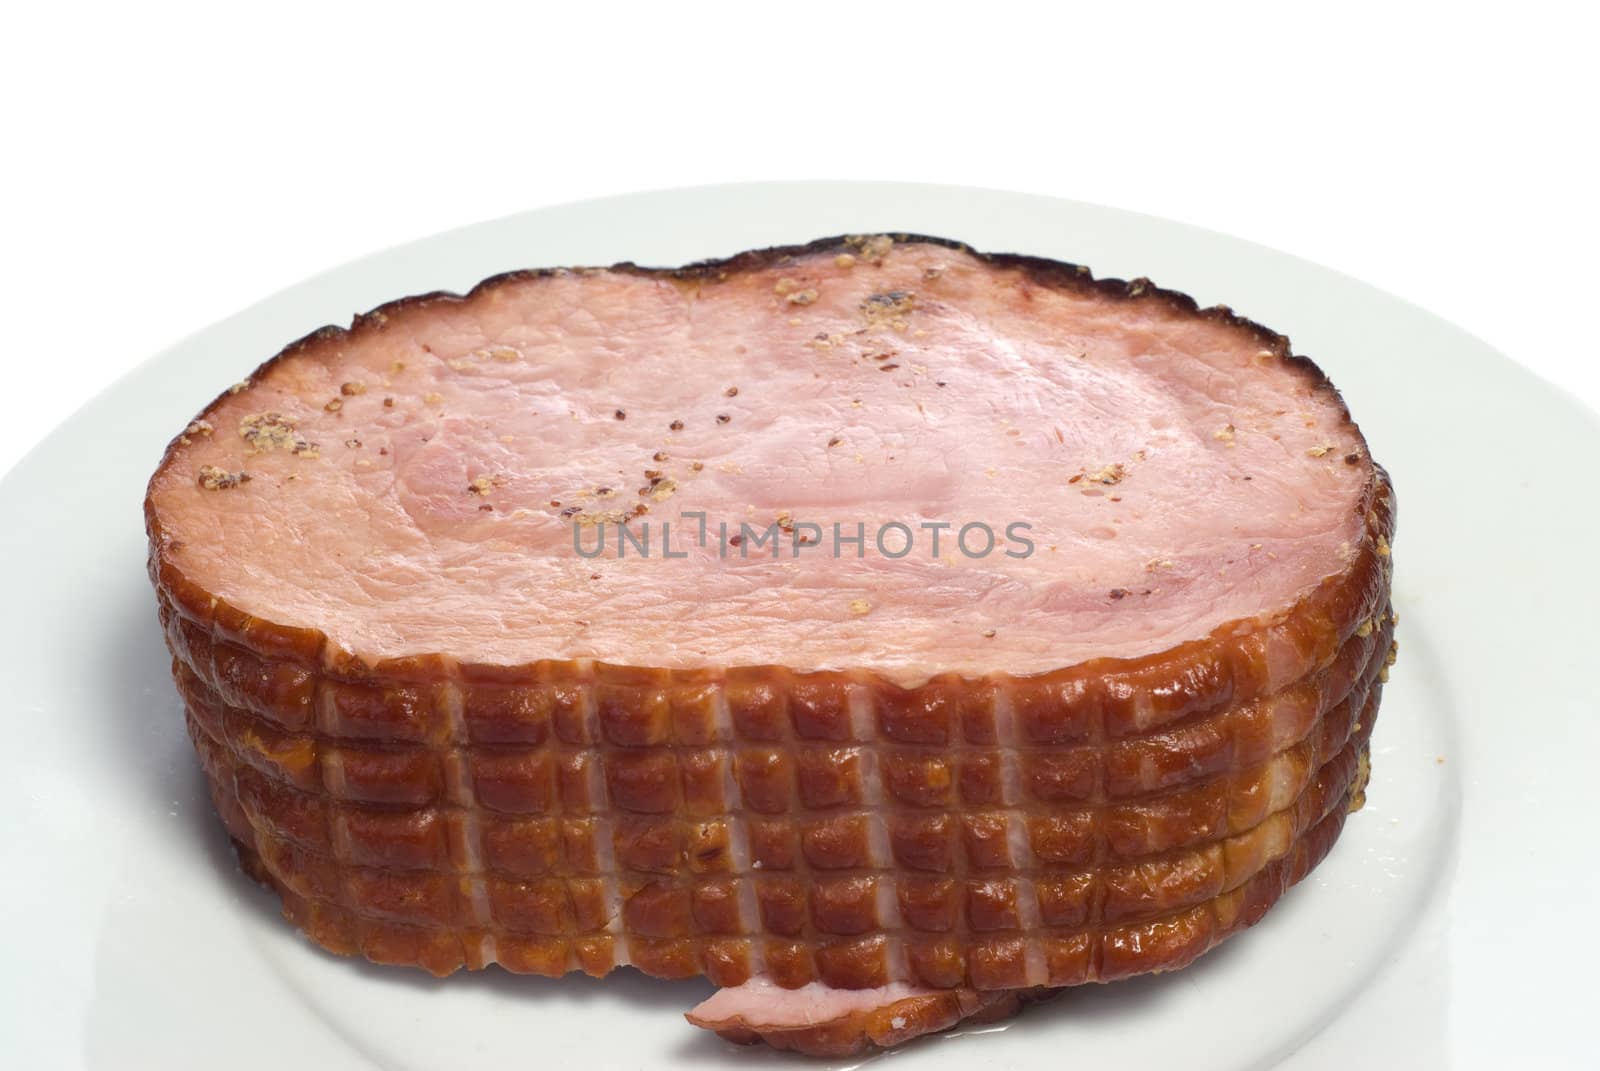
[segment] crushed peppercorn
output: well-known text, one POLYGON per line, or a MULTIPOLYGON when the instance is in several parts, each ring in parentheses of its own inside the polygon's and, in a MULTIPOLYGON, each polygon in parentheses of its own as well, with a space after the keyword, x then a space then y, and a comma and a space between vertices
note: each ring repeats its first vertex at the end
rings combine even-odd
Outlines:
POLYGON ((1088 479, 1106 485, 1115 485, 1121 483, 1126 474, 1125 467, 1120 463, 1114 463, 1104 467, 1097 472, 1088 475, 1088 479))
POLYGON ((210 465, 201 465, 197 472, 197 481, 200 487, 207 490, 224 490, 234 488, 252 479, 249 473, 241 471, 232 472, 210 465))
POLYGON ((859 251, 861 256, 876 265, 880 264, 889 253, 894 245, 894 239, 887 235, 854 235, 846 238, 846 243, 859 251))
POLYGON ((297 456, 316 457, 319 453, 317 444, 309 441, 296 432, 293 421, 274 410, 248 415, 240 420, 239 434, 246 442, 246 455, 269 452, 276 449, 284 449, 297 456))

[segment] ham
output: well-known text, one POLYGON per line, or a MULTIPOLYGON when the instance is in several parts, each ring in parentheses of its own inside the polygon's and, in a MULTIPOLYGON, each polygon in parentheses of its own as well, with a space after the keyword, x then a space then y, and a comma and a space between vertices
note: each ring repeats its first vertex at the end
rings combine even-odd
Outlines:
POLYGON ((704 975, 725 988, 691 1017, 726 1036, 831 1054, 895 1043, 968 1017, 1010 1014, 1022 994, 1178 967, 1254 921, 1326 853, 1366 785, 1367 742, 1394 647, 1390 586, 1394 493, 1333 386, 1279 334, 1143 281, 1096 280, 1084 269, 921 237, 838 238, 673 270, 619 267, 512 273, 460 295, 409 297, 296 342, 207 407, 169 446, 145 499, 151 574, 192 741, 245 868, 280 894, 287 917, 327 950, 449 974, 460 967, 601 974, 626 963, 663 978, 704 975))
POLYGON ((963 1023, 976 1025, 1000 1021, 1016 1013, 1025 1001, 1039 999, 1050 992, 1012 989, 977 992, 970 989, 931 989, 898 983, 871 989, 838 989, 814 982, 795 989, 784 989, 764 978, 755 978, 738 986, 721 989, 686 1015, 689 1021, 740 1045, 762 1042, 779 1049, 788 1049, 815 1056, 851 1056, 873 1047, 886 1048, 963 1023))

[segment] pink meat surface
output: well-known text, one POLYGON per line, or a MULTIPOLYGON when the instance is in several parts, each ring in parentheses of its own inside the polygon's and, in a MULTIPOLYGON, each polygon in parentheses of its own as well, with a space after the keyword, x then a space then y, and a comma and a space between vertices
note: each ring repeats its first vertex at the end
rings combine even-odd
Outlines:
POLYGON ((785 989, 764 978, 758 978, 739 986, 720 989, 688 1013, 695 1019, 711 1023, 741 1021, 776 1028, 808 1027, 840 1020, 855 1014, 876 1011, 899 1001, 937 991, 898 982, 872 989, 845 990, 814 982, 796 989, 785 989))
POLYGON ((758 1042, 815 1056, 855 1055, 874 1048, 887 1048, 967 1022, 991 1022, 1016 1014, 1025 999, 1039 999, 1036 991, 1001 990, 982 993, 967 989, 938 990, 898 983, 870 989, 843 990, 812 982, 797 989, 785 989, 759 976, 739 986, 721 989, 685 1015, 690 1022, 743 1045, 758 1042))
POLYGON ((1262 336, 1167 303, 1040 285, 1021 270, 920 241, 811 255, 719 279, 687 280, 613 270, 550 273, 475 295, 415 303, 336 341, 307 344, 312 358, 277 362, 191 430, 189 448, 161 470, 151 492, 167 529, 213 534, 170 550, 171 559, 198 585, 275 622, 316 622, 337 646, 368 659, 447 650, 464 661, 521 664, 533 658, 593 658, 662 667, 780 663, 798 669, 865 667, 910 684, 940 672, 1020 675, 1096 657, 1136 657, 1206 635, 1219 624, 1287 606, 1346 560, 1363 523, 1356 504, 1372 469, 1338 395, 1315 372, 1263 350, 1262 336), (574 525, 586 548, 601 529, 594 523, 628 515, 630 530, 651 529, 652 555, 616 557, 617 524, 605 523, 608 553, 595 559, 574 552, 574 525), (718 524, 789 527, 779 557, 718 538, 718 524), (912 530, 914 551, 897 559, 878 552, 872 534, 887 521, 912 530), (970 558, 955 546, 955 530, 981 521, 996 533, 995 550, 970 558), (833 524, 869 538, 865 556, 834 554, 833 524), (203 485, 232 473, 250 477, 226 494, 203 485), (936 556, 924 523, 947 522, 936 556), (663 523, 682 559, 660 554, 663 523))

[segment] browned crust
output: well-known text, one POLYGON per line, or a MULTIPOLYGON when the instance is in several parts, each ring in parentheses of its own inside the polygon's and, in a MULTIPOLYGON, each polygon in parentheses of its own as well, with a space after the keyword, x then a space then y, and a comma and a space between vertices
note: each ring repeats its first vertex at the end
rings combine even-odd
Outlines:
MULTIPOLYGON (((1182 839, 1119 862, 1101 853, 984 867, 971 854, 930 865, 914 840, 897 867, 864 863, 775 873, 771 887, 784 895, 763 906, 764 929, 751 934, 729 928, 716 914, 721 896, 701 905, 698 893, 754 876, 730 874, 723 858, 639 874, 624 905, 621 933, 607 929, 594 870, 568 866, 527 882, 465 871, 444 854, 426 852, 427 832, 407 809, 347 808, 348 832, 371 858, 340 860, 326 802, 277 782, 212 735, 204 713, 191 713, 189 727, 220 810, 251 873, 280 892, 288 917, 328 950, 443 972, 486 966, 485 947, 512 971, 558 975, 577 968, 602 975, 623 957, 648 973, 671 978, 704 973, 720 985, 740 985, 760 970, 790 988, 816 981, 842 988, 872 988, 900 979, 935 988, 1009 989, 1035 984, 1073 985, 1180 967, 1240 928, 1235 918, 1266 889, 1272 890, 1261 911, 1288 886, 1269 876, 1361 788, 1361 758, 1372 730, 1391 640, 1383 627, 1353 691, 1326 711, 1299 742, 1282 751, 1303 771, 1288 802, 1267 814, 1261 788, 1245 780, 1223 808, 1234 820, 1214 827, 1203 819, 1207 804, 1174 792, 1148 818, 1155 828, 1177 827, 1182 839), (900 888, 901 924, 891 933, 908 948, 910 979, 893 977, 880 919, 870 918, 866 931, 852 924, 848 904, 819 895, 826 888, 886 875, 900 888), (996 886, 1015 886, 1018 877, 1033 891, 1044 913, 1029 927, 994 901, 996 886), (464 886, 486 880, 497 909, 487 924, 473 920, 464 886), (1043 979, 1028 977, 1029 942, 1037 945, 1048 973, 1043 979), (945 887, 944 906, 929 890, 945 887)), ((1086 811, 1099 843, 1116 835, 1110 810, 1086 811)), ((806 820, 801 810, 778 820, 792 829, 806 820)), ((1051 809, 1034 802, 1032 815, 1050 820, 1051 809)), ((1235 784, 1225 773, 1214 780, 1220 789, 1235 784)), ((205 706, 186 692, 191 711, 205 706)))
MULTIPOLYGON (((249 871, 279 890, 291 919, 327 949, 444 972, 488 964, 496 879, 483 864, 486 831, 554 822, 567 852, 587 827, 589 853, 616 852, 617 895, 652 896, 660 864, 631 854, 666 815, 710 826, 728 817, 729 801, 690 792, 694 763, 797 762, 830 748, 863 750, 883 772, 902 765, 905 797, 891 784, 890 821, 940 815, 962 822, 995 810, 996 766, 1010 760, 1054 765, 1054 780, 1032 781, 1023 811, 1053 822, 1084 813, 1093 829, 1087 856, 1036 863, 1026 874, 1063 880, 1088 874, 1101 890, 1076 921, 919 936, 910 951, 910 979, 938 989, 1010 990, 1030 983, 1019 938, 1042 939, 1050 986, 1178 967, 1254 919, 1331 846, 1371 724, 1393 624, 1388 602, 1394 499, 1386 474, 1375 463, 1358 504, 1365 532, 1347 565, 1290 606, 1141 659, 1098 659, 1030 676, 939 677, 907 689, 860 668, 801 674, 775 665, 672 670, 551 659, 511 666, 463 664, 440 651, 366 664, 331 645, 322 630, 262 620, 194 585, 176 566, 152 495, 145 500, 151 571, 191 731, 217 803, 249 871), (1183 869, 1201 854, 1233 851, 1241 884, 1186 900, 1174 878, 1143 907, 1110 916, 1104 886, 1124 860, 1183 869), (1202 821, 1220 794, 1225 809, 1299 746, 1307 778, 1290 806, 1227 829, 1202 821), (1286 740, 1270 734, 1300 693, 1316 717, 1286 740), (871 738, 852 734, 850 704, 864 696, 873 711, 871 738), (716 737, 708 712, 713 701, 728 704, 735 736, 716 737), (594 817, 603 806, 617 841, 597 850, 594 817), (1146 832, 1121 843, 1109 830, 1137 818, 1146 832), (977 762, 974 793, 948 755, 977 762), (581 799, 591 776, 602 777, 606 800, 581 799), (550 774, 529 773, 544 758, 568 764, 550 774)), ((644 971, 672 978, 701 972, 729 986, 749 977, 752 941, 764 942, 757 963, 784 986, 814 981, 863 989, 891 980, 881 928, 839 934, 811 919, 729 934, 667 897, 655 897, 614 927, 583 901, 604 880, 598 862, 555 875, 565 914, 522 935, 500 932, 495 958, 514 971, 606 973, 622 952, 644 971)), ((1021 270, 1036 284, 1163 306, 1240 329, 1336 399, 1338 394, 1312 361, 1291 354, 1284 336, 1144 281, 1096 280, 1083 268, 1026 256, 971 254, 993 265, 1021 270)), ((463 296, 435 293, 390 303, 356 318, 350 329, 324 328, 292 344, 260 369, 362 334, 436 302, 471 302, 496 289, 565 270, 497 275, 463 296)), ((759 778, 741 786, 743 816, 793 840, 806 822, 830 822, 839 804, 804 798, 804 772, 786 768, 787 794, 762 802, 759 778)), ((855 246, 845 237, 672 269, 609 268, 680 281, 713 279, 855 246)), ((970 851, 949 880, 987 882, 970 851)), ((671 866, 693 874, 696 858, 679 843, 671 866)), ((925 877, 896 852, 891 877, 925 877)), ((876 868, 854 863, 822 876, 847 878, 876 868)), ((946 240, 896 234, 894 238, 972 251, 946 240)), ((531 873, 502 875, 515 886, 546 880, 531 873)), ((182 449, 182 435, 167 446, 163 467, 182 449)), ((846 1035, 872 1038, 872 1030, 854 1023, 846 1035)))
MULTIPOLYGON (((742 1016, 724 1020, 709 1020, 688 1014, 689 1021, 739 1045, 760 1043, 810 1056, 833 1057, 857 1055, 871 1050, 893 1047, 927 1034, 951 1029, 957 1025, 990 1023, 1014 1016, 1028 1004, 1053 997, 1064 987, 1045 986, 988 991, 953 989, 904 999, 878 1008, 803 1027, 773 1026, 742 1016)), ((1204 919, 1204 908, 1139 933, 1140 939, 1156 938, 1172 956, 1167 970, 1183 966, 1202 953, 1259 921, 1282 894, 1303 879, 1330 851, 1361 787, 1352 783, 1316 825, 1242 887, 1210 906, 1211 918, 1204 919)))

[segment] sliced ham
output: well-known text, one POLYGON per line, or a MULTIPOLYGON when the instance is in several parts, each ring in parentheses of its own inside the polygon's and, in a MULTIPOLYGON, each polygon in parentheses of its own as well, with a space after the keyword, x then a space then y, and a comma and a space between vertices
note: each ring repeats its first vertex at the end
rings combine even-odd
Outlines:
POLYGON ((245 866, 282 895, 287 916, 327 949, 447 973, 460 967, 602 974, 625 962, 666 978, 704 974, 726 988, 690 1016, 728 1037, 840 1053, 1015 1010, 1019 993, 1178 967, 1253 921, 1325 854, 1365 785, 1367 741, 1394 646, 1389 596, 1394 495, 1334 388, 1278 334, 1142 282, 1097 281, 1079 268, 917 237, 833 239, 671 271, 622 267, 515 273, 455 296, 408 298, 298 341, 215 401, 174 440, 148 488, 150 565, 191 737, 245 866))
POLYGON ((738 986, 722 989, 685 1015, 689 1021, 738 1044, 762 1043, 815 1056, 845 1057, 875 1048, 887 1048, 964 1023, 974 1025, 997 1022, 1016 1014, 1027 999, 1038 999, 1041 993, 1027 990, 998 990, 980 993, 970 989, 930 989, 898 983, 871 989, 843 990, 813 982, 796 989, 784 989, 765 979, 754 979, 738 986))

